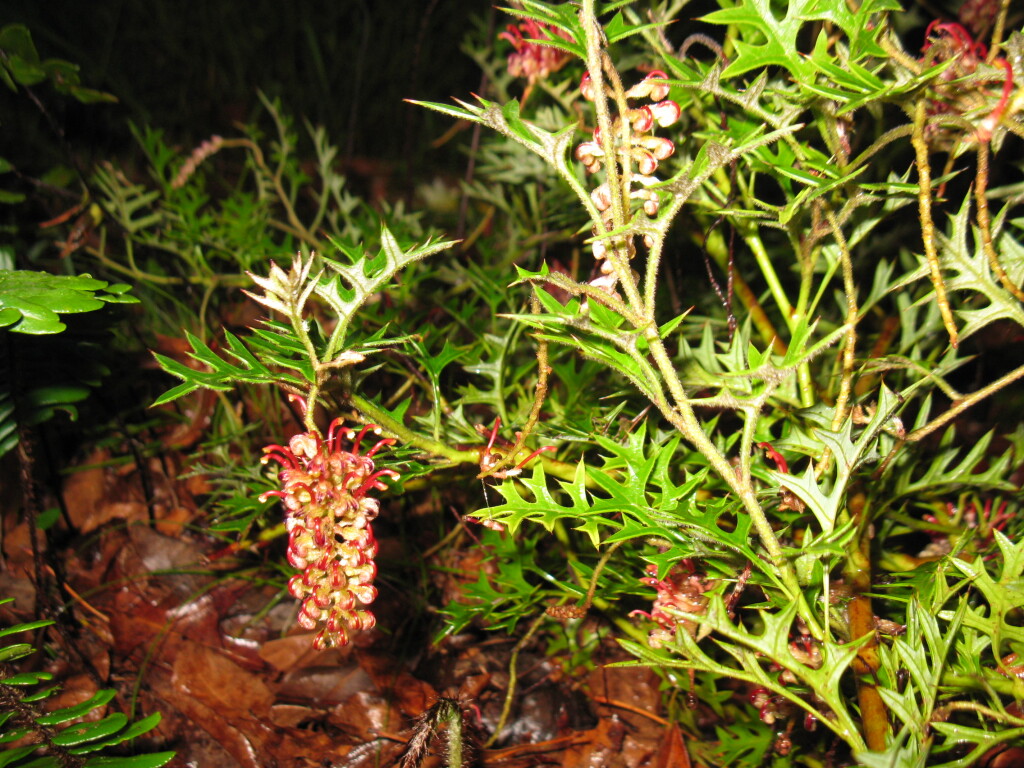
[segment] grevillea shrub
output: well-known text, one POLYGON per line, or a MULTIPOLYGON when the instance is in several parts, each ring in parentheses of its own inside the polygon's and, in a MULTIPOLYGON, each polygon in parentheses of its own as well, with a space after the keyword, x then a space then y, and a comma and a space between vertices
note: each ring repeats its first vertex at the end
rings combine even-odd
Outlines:
MULTIPOLYGON (((309 403, 301 433, 267 454, 282 464, 274 494, 285 501, 303 626, 325 625, 317 644, 333 645, 370 622, 373 498, 400 473, 470 506, 487 564, 443 609, 446 633, 474 624, 500 632, 538 631, 594 614, 636 660, 664 676, 668 715, 691 733, 694 756, 708 765, 775 765, 966 766, 1024 736, 1018 659, 1024 651, 1024 525, 1018 513, 1024 437, 1015 406, 988 415, 1024 376, 1016 342, 1024 325, 1024 247, 1021 236, 1024 47, 1019 10, 1008 0, 966 3, 962 19, 918 23, 894 0, 718 1, 718 8, 694 20, 682 3, 520 1, 513 30, 466 43, 491 75, 489 88, 471 101, 421 106, 480 128, 458 218, 438 219, 466 239, 413 245, 390 230, 321 242, 284 195, 285 227, 303 243, 290 268, 246 265, 269 317, 244 338, 226 332, 216 342, 189 335, 195 367, 161 356, 163 368, 183 380, 161 402, 209 389, 268 384, 309 403), (338 427, 318 431, 315 412, 378 425, 396 445, 383 454, 343 448, 338 427), (468 497, 468 473, 487 484, 479 497, 468 497)), ((587 664, 596 639, 586 623, 545 635, 576 664, 587 664)), ((341 203, 318 186, 309 193, 321 226, 341 203)), ((165 179, 190 160, 166 161, 165 179)))

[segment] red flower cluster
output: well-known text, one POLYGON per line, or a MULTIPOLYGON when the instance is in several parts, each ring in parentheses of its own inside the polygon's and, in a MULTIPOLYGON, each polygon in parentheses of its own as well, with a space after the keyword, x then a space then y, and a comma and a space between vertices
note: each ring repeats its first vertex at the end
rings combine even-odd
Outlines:
POLYGON ((990 107, 991 98, 980 83, 1002 81, 1001 95, 995 106, 976 128, 974 138, 979 142, 989 142, 1007 107, 1014 85, 1013 69, 1007 59, 1000 57, 991 61, 989 66, 1003 70, 988 73, 983 70, 988 52, 984 43, 976 42, 961 24, 950 22, 942 23, 935 21, 926 29, 926 41, 922 48, 922 61, 928 65, 952 59, 953 64, 942 73, 935 88, 939 100, 933 101, 929 110, 932 114, 945 113, 965 114, 990 107), (965 83, 965 78, 973 78, 965 83))
POLYGON ((541 24, 531 19, 527 19, 516 25, 508 25, 505 32, 499 33, 499 38, 508 40, 515 50, 507 57, 508 73, 514 77, 525 77, 531 84, 562 68, 570 60, 570 55, 561 49, 530 41, 535 40, 552 39, 556 36, 571 41, 570 37, 560 29, 550 25, 541 24))
POLYGON ((377 545, 370 524, 379 512, 379 501, 367 495, 371 490, 384 490, 383 476, 398 477, 397 473, 389 469, 377 470, 372 457, 381 447, 395 443, 394 439, 382 439, 364 455, 359 454, 360 442, 373 425, 365 427, 357 434, 342 428, 342 419, 335 419, 329 427, 326 440, 317 431, 293 435, 287 446, 271 445, 264 449, 263 463, 274 460, 280 463, 279 480, 283 489, 264 493, 261 500, 274 496, 281 498, 286 508, 286 525, 289 535, 288 562, 302 571, 289 581, 289 594, 302 601, 297 621, 304 629, 315 629, 321 622, 325 625, 313 640, 314 648, 322 649, 348 644, 350 631, 368 629, 375 625, 375 616, 366 608, 375 598, 378 590, 372 585, 376 574, 377 545), (353 442, 351 451, 341 448, 341 434, 353 442))
POLYGON ((681 618, 678 613, 704 614, 708 602, 704 594, 711 586, 705 577, 697 574, 692 560, 683 560, 673 566, 665 578, 660 581, 657 577, 657 565, 648 565, 646 570, 651 576, 640 578, 641 582, 655 588, 657 592, 650 614, 643 611, 634 611, 629 615, 643 615, 657 622, 658 626, 649 633, 648 644, 656 649, 675 638, 677 628, 681 626, 692 635, 696 632, 696 625, 692 620, 681 618))

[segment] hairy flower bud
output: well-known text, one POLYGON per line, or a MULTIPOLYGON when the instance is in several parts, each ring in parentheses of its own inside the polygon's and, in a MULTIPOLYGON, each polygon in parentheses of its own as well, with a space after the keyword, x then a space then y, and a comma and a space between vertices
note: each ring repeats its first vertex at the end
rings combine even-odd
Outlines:
POLYGON ((605 183, 595 188, 591 193, 591 198, 598 210, 603 212, 609 209, 612 203, 611 196, 611 192, 607 183, 605 183))
POLYGON ((626 93, 627 98, 634 99, 640 99, 644 98, 654 101, 659 101, 665 99, 669 92, 669 86, 665 81, 668 76, 663 71, 655 70, 646 75, 644 79, 629 89, 626 93))
POLYGON ((669 100, 663 100, 650 106, 649 109, 653 114, 655 122, 662 127, 666 127, 671 125, 678 121, 681 115, 681 110, 679 106, 676 102, 669 100))
POLYGON ((669 139, 661 137, 651 136, 646 136, 639 139, 639 145, 648 151, 659 160, 664 160, 673 154, 675 149, 674 143, 669 139))
POLYGON ((627 117, 634 131, 642 133, 652 129, 654 124, 655 117, 651 110, 647 105, 642 107, 631 109, 627 112, 627 117))

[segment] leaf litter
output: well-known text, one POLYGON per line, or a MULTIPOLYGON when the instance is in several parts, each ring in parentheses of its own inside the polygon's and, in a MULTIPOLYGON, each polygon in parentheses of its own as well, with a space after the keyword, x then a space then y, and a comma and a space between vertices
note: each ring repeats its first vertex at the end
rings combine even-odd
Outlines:
MULTIPOLYGON (((516 637, 467 631, 436 642, 421 622, 404 622, 410 608, 383 571, 379 625, 344 648, 318 652, 311 648, 312 635, 294 625, 296 603, 284 590, 283 554, 273 548, 221 557, 225 541, 203 534, 198 506, 188 479, 179 480, 180 456, 148 461, 149 492, 145 491, 137 465, 113 462, 108 452, 91 454, 66 483, 67 517, 49 532, 39 557, 53 594, 40 601, 35 593, 36 567, 26 525, 8 511, 3 518, 3 559, 0 587, 17 602, 0 608, 0 625, 35 618, 37 605, 57 615, 58 629, 46 637, 53 652, 45 663, 63 690, 51 703, 64 707, 87 699, 103 686, 119 694, 97 717, 118 709, 137 717, 160 711, 163 721, 137 745, 139 749, 176 749, 171 766, 214 768, 314 767, 365 768, 396 765, 417 720, 442 696, 455 696, 463 705, 471 741, 469 765, 500 768, 559 766, 563 768, 665 768, 690 765, 682 732, 664 719, 658 677, 649 669, 606 666, 630 658, 613 645, 602 646, 591 673, 565 670, 562 658, 546 656, 539 642, 526 647, 517 662, 518 680, 510 717, 495 747, 481 748, 498 723, 509 680, 509 663, 516 637)), ((410 557, 397 531, 381 533, 381 549, 392 561, 410 557)), ((421 766, 444 766, 443 745, 433 743, 421 766)), ((472 565, 472 548, 453 555, 472 565)))

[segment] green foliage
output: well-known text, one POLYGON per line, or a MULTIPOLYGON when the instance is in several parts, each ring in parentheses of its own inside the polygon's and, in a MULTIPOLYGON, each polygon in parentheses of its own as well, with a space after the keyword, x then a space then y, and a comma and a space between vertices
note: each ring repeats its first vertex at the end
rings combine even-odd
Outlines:
POLYGON ((138 303, 138 299, 127 294, 130 286, 123 284, 109 284, 86 275, 62 276, 23 270, 0 271, 0 327, 13 332, 38 335, 60 333, 67 328, 58 315, 95 311, 108 303, 138 303))
MULTIPOLYGON (((5 642, 0 649, 0 743, 7 745, 0 757, 0 765, 15 768, 33 766, 40 768, 80 765, 90 768, 160 768, 174 757, 174 752, 166 752, 125 756, 115 754, 117 748, 151 731, 161 720, 159 712, 133 723, 120 712, 102 713, 116 694, 113 690, 101 690, 82 703, 48 711, 45 702, 58 691, 59 687, 42 687, 52 676, 46 672, 16 672, 12 664, 36 652, 30 644, 5 642)), ((0 639, 40 629, 54 623, 41 619, 0 629, 0 639)))
POLYGON ((60 59, 41 59, 32 39, 30 31, 22 24, 8 24, 0 30, 0 78, 10 90, 15 91, 20 87, 33 86, 47 81, 57 92, 69 95, 83 103, 116 100, 112 95, 82 86, 78 74, 79 66, 60 59))
POLYGON ((95 357, 95 347, 91 341, 80 336, 54 339, 32 337, 62 334, 67 327, 59 315, 89 312, 102 308, 108 303, 137 303, 137 299, 127 294, 129 286, 122 284, 109 284, 86 275, 60 276, 25 270, 2 270, 0 276, 0 336, 6 333, 25 334, 30 338, 3 339, 4 347, 0 355, 0 439, 0 456, 14 448, 18 441, 18 424, 29 427, 48 421, 60 410, 74 419, 77 415, 77 404, 87 398, 91 388, 99 384, 105 370, 95 357), (61 367, 55 367, 54 361, 60 361, 61 367))
MULTIPOLYGON (((772 749, 774 764, 925 765, 968 765, 989 747, 1023 735, 1010 703, 1021 696, 1014 654, 1024 653, 1019 469, 1024 462, 1024 433, 986 423, 968 439, 982 402, 1024 378, 1019 359, 991 374, 990 333, 1023 327, 1019 143, 1024 134, 1019 97, 1000 101, 1005 69, 965 71, 964 40, 935 29, 920 53, 903 49, 895 0, 725 0, 701 20, 670 25, 686 3, 523 1, 508 9, 515 19, 560 30, 526 42, 565 59, 530 78, 522 98, 486 40, 472 50, 494 86, 474 100, 420 105, 483 128, 455 227, 468 233, 461 243, 436 237, 400 205, 378 212, 349 192, 323 132, 311 127, 302 138, 276 103, 235 138, 214 137, 183 158, 150 129, 137 132, 151 167, 145 181, 104 166, 95 176, 107 239, 84 250, 100 269, 129 277, 152 303, 160 332, 183 332, 190 360, 162 351, 155 359, 182 382, 159 398, 160 405, 209 389, 222 393, 202 467, 221 466, 219 531, 246 530, 268 509, 250 500, 267 487, 252 470, 254 431, 239 424, 236 412, 262 412, 269 428, 285 429, 281 405, 257 391, 268 384, 310 403, 305 428, 316 429, 315 410, 357 415, 400 441, 393 462, 407 474, 392 489, 409 497, 425 486, 490 527, 479 540, 481 563, 447 607, 442 635, 477 625, 512 634, 548 607, 600 611, 636 662, 661 669, 669 688, 691 673, 708 699, 708 760, 754 766, 772 749), (232 287, 243 287, 267 317, 239 322, 232 287), (288 270, 268 260, 296 253, 288 270), (593 92, 578 96, 584 70, 593 92), (693 38, 669 40, 684 25, 693 38)), ((997 51, 1021 83, 1018 34, 997 51)), ((592 646, 570 638, 572 656, 592 646)))

